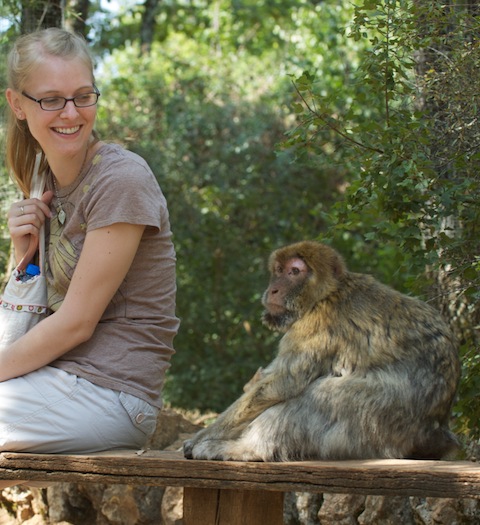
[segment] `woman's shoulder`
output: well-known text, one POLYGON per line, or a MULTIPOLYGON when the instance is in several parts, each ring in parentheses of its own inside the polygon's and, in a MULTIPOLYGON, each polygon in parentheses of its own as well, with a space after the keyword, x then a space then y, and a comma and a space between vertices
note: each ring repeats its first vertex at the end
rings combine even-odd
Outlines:
POLYGON ((146 220, 145 224, 157 225, 158 219, 156 211, 153 219, 148 218, 152 214, 151 210, 161 211, 166 205, 162 191, 152 171, 145 160, 140 156, 115 143, 101 143, 97 148, 92 161, 92 167, 89 171, 82 189, 82 204, 85 210, 85 214, 90 218, 92 224, 103 224, 113 218, 116 222, 127 222, 136 223, 140 220, 146 220))
POLYGON ((118 168, 119 165, 124 164, 129 165, 136 164, 144 168, 148 171, 152 171, 151 170, 146 161, 139 155, 127 149, 121 145, 116 143, 102 142, 99 146, 97 151, 93 158, 92 162, 94 165, 101 162, 105 165, 104 168, 113 165, 118 168))
POLYGON ((93 170, 92 176, 95 181, 96 185, 111 182, 121 183, 122 180, 129 185, 137 183, 148 184, 149 180, 152 184, 158 185, 156 178, 146 160, 139 155, 131 151, 116 143, 101 143, 98 148, 92 160, 93 170))

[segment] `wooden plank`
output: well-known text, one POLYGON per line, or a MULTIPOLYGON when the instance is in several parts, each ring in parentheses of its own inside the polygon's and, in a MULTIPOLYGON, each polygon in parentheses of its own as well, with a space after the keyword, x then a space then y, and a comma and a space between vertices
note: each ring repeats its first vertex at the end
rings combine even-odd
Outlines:
POLYGON ((180 452, 149 451, 139 455, 134 451, 119 451, 85 455, 52 455, 11 453, 5 452, 0 455, 0 480, 17 479, 111 483, 121 483, 135 485, 178 486, 202 488, 275 491, 284 492, 292 491, 425 496, 459 498, 480 496, 480 464, 463 461, 374 460, 287 462, 283 463, 237 462, 186 460, 180 452))
POLYGON ((189 488, 185 488, 184 492, 183 521, 184 525, 283 525, 283 492, 228 490, 189 488))
POLYGON ((216 520, 220 490, 216 489, 206 489, 190 488, 186 487, 184 490, 183 503, 183 525, 190 525, 217 524, 216 520))

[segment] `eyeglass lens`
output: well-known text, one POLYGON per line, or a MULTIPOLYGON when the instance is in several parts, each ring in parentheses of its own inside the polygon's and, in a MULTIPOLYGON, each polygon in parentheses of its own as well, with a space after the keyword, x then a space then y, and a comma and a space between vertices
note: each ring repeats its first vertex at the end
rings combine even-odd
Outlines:
POLYGON ((66 105, 68 101, 72 100, 76 107, 86 107, 91 106, 96 104, 99 96, 99 94, 95 92, 92 92, 79 95, 73 98, 69 99, 62 97, 52 97, 44 98, 39 101, 42 109, 47 110, 56 110, 63 109, 66 105))

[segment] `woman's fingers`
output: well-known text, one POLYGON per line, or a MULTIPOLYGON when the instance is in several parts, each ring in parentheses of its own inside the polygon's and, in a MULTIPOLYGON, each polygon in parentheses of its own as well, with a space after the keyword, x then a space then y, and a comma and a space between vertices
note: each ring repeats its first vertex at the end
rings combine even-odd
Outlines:
POLYGON ((26 199, 12 204, 7 215, 7 224, 14 247, 17 260, 27 252, 31 240, 31 236, 38 238, 40 229, 46 217, 51 217, 49 205, 53 195, 50 191, 44 193, 41 199, 26 199))

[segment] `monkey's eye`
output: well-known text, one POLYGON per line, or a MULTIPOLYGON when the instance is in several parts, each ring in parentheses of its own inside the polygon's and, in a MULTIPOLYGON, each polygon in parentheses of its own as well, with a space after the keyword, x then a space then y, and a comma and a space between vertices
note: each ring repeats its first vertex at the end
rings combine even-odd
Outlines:
POLYGON ((296 276, 300 274, 301 272, 302 271, 298 268, 294 267, 289 271, 289 275, 292 275, 296 276))

